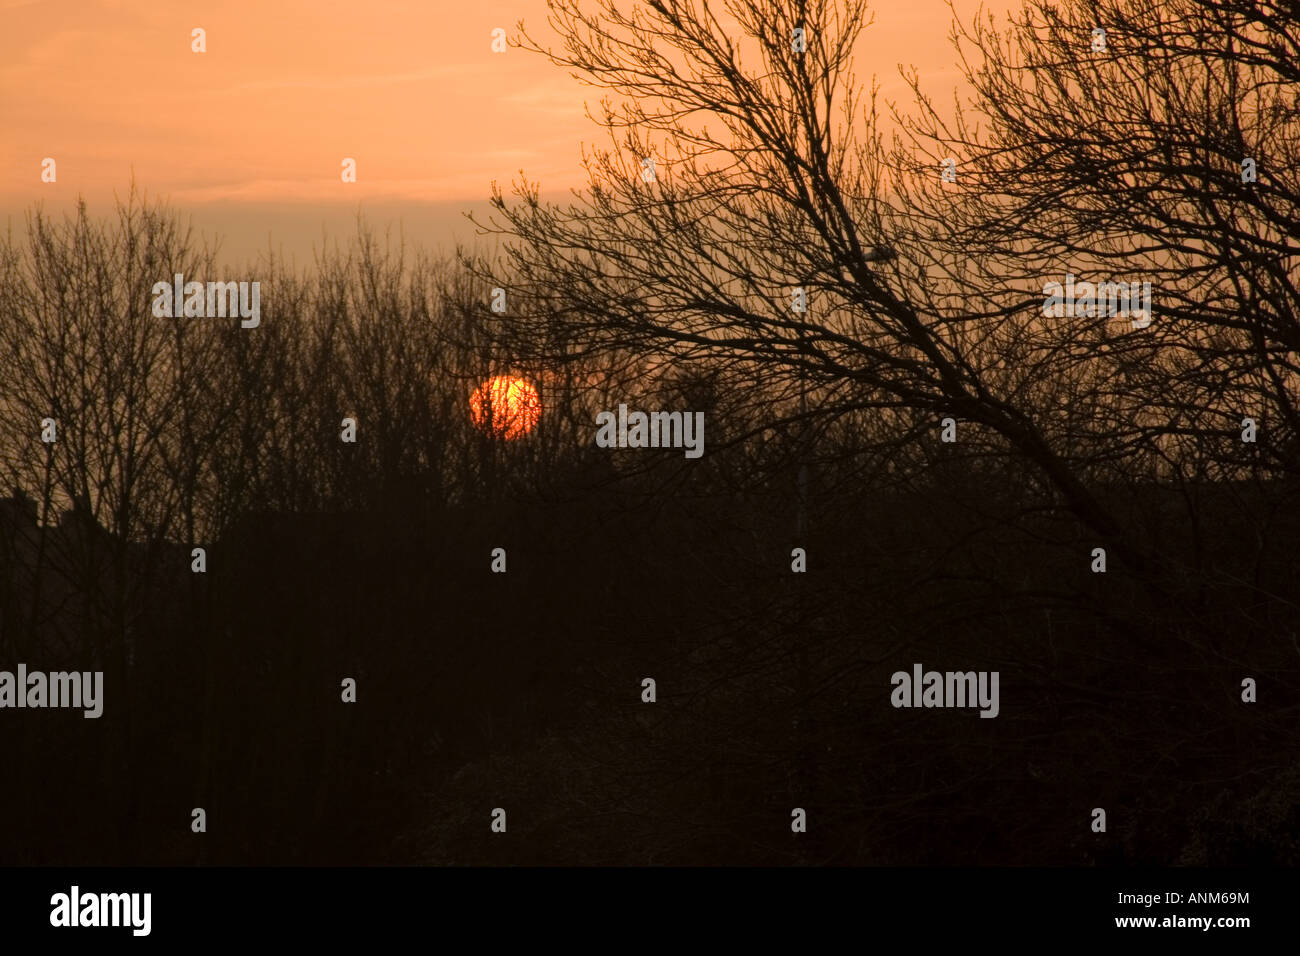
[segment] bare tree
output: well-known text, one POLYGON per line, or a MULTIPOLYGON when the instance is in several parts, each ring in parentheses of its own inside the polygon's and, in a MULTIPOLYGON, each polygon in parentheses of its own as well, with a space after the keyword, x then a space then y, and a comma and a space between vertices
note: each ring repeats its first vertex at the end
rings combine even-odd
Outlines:
POLYGON ((950 261, 963 250, 932 247, 933 237, 909 224, 879 132, 874 101, 857 85, 852 70, 853 43, 868 21, 865 4, 734 2, 722 14, 706 3, 654 0, 627 13, 611 2, 589 14, 562 0, 552 4, 551 24, 564 40, 563 50, 543 49, 524 34, 522 44, 620 97, 620 106, 605 103, 599 122, 610 132, 614 147, 588 156, 590 186, 565 208, 542 203, 536 186, 520 183, 515 204, 494 196, 512 281, 538 304, 516 326, 516 341, 566 334, 609 350, 626 349, 663 364, 707 359, 724 373, 723 390, 749 392, 767 428, 797 419, 806 394, 808 416, 823 421, 856 415, 878 449, 892 448, 923 419, 936 428, 943 415, 961 420, 995 455, 1009 450, 1136 569, 1152 561, 1142 544, 1125 536, 1115 515, 1101 503, 1026 393, 1062 379, 1058 355, 1027 334, 1017 314, 1025 304, 992 300, 950 261))
MULTIPOLYGON (((1234 523, 1252 528, 1249 561, 1258 570, 1277 549, 1266 515, 1293 493, 1297 459, 1298 334, 1297 289, 1298 105, 1295 11, 1274 3, 1122 0, 1074 0, 1059 4, 1029 2, 1005 30, 984 17, 953 30, 971 97, 950 119, 911 78, 919 106, 898 120, 908 129, 891 154, 907 229, 934 249, 945 250, 967 286, 1013 315, 1032 351, 1053 357, 1051 388, 1025 375, 1022 405, 1039 407, 1040 430, 1091 484, 1107 484, 1140 502, 1144 482, 1174 488, 1189 541, 1181 559, 1162 562, 1167 581, 1183 579, 1204 596, 1204 588, 1248 586, 1240 570, 1217 570, 1211 541, 1234 523), (1043 317, 1043 282, 1069 275, 1095 283, 1150 282, 1153 314, 1137 325, 1104 311, 1043 317), (956 184, 942 184, 936 172, 949 156, 961 169, 956 184)), ((1133 541, 1157 539, 1139 504, 1113 529, 1133 541)), ((1261 606, 1276 602, 1275 581, 1253 575, 1261 606)))

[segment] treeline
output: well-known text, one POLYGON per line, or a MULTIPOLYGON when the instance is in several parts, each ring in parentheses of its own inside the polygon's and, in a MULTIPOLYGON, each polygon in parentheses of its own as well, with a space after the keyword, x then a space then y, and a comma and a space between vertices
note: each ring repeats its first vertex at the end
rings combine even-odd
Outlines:
POLYGON ((3 744, 19 785, 4 789, 10 861, 407 862, 815 862, 1220 860, 1266 851, 1291 860, 1274 807, 1291 792, 1285 746, 1294 729, 1295 489, 1276 474, 1188 486, 1143 473, 1088 486, 1112 512, 1178 562, 1181 575, 1145 579, 1120 564, 1092 573, 1097 536, 1006 447, 975 440, 963 423, 954 444, 922 409, 830 408, 825 390, 773 395, 760 363, 670 362, 632 347, 592 353, 517 340, 490 307, 492 289, 457 261, 438 261, 361 235, 296 276, 274 261, 229 272, 163 208, 126 203, 115 220, 33 218, 27 243, 4 247, 4 457, 9 482, 30 497, 31 522, 5 519, 3 659, 106 672, 105 717, 9 710, 3 744), (1002 715, 893 711, 888 675, 912 665, 1002 671, 1002 715), (595 413, 618 405, 706 412, 705 457, 689 461, 679 449, 607 450, 594 446, 595 413), (237 319, 154 318, 149 288, 173 275, 263 282, 261 326, 242 330, 237 319), (470 393, 496 373, 520 374, 538 386, 544 409, 535 433, 511 442, 472 427, 470 393), (1084 836, 1092 806, 1120 808, 1118 833, 1092 845, 1084 836), (1253 709, 1239 700, 1243 676, 1259 679, 1268 701, 1253 709), (487 814, 498 805, 510 813, 510 843, 494 839, 487 814), (796 840, 787 823, 792 806, 805 807, 817 825, 796 840), (208 812, 209 833, 190 832, 192 808, 208 812), (341 418, 357 419, 357 443, 341 441, 341 418), (343 679, 357 680, 358 703, 342 703, 343 679), (58 422, 58 441, 42 443, 42 418, 58 422), (808 554, 808 572, 791 573, 794 547, 808 554), (192 547, 206 548, 206 572, 192 572, 192 547), (493 549, 506 550, 507 573, 491 572, 493 549), (644 678, 657 681, 657 703, 642 702, 644 678))

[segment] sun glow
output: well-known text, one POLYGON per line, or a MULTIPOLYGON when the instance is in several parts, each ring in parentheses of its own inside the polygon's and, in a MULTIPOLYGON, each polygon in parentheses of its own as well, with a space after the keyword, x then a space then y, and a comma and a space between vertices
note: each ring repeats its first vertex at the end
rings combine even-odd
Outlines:
POLYGON ((478 387, 470 398, 470 415, 475 426, 497 437, 512 440, 526 436, 536 425, 541 415, 541 403, 536 389, 528 382, 520 378, 508 376, 495 376, 478 387))

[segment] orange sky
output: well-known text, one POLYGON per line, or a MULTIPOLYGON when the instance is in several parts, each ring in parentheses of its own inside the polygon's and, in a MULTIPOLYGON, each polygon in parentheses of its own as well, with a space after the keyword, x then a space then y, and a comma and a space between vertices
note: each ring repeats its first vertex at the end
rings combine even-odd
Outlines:
MULTIPOLYGON (((0 95, 7 131, 0 145, 0 209, 12 224, 38 199, 56 210, 81 194, 98 212, 132 177, 152 195, 167 197, 202 229, 227 233, 227 251, 242 255, 266 247, 268 231, 301 258, 325 228, 346 227, 359 206, 376 222, 400 218, 409 233, 433 245, 470 236, 457 211, 483 204, 494 178, 506 186, 522 169, 550 195, 581 184, 580 143, 606 142, 582 108, 600 97, 539 57, 518 51, 492 54, 490 31, 500 25, 513 35, 521 18, 538 39, 547 37, 545 0, 235 0, 183 3, 173 0, 0 0, 0 95), (358 162, 358 183, 340 182, 340 160, 347 155, 358 162), (41 158, 56 158, 58 182, 40 182, 41 158), (191 53, 191 28, 207 30, 207 53, 191 53)), ((949 98, 957 77, 947 36, 950 14, 944 0, 880 0, 856 65, 863 82, 876 74, 887 97, 904 95, 896 65, 915 65, 939 99, 949 98)), ((957 0, 957 12, 968 21, 979 0, 957 0)), ((1001 14, 1014 0, 995 0, 985 6, 1001 14)))

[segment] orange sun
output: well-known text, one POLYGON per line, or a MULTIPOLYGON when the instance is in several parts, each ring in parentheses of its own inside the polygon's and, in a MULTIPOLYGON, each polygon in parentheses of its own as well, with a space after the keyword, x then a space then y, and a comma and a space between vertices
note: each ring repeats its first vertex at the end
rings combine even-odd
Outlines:
POLYGON ((475 425, 495 436, 510 440, 526 436, 536 425, 540 417, 541 405, 536 389, 524 379, 507 376, 496 376, 479 386, 471 396, 470 405, 471 418, 475 425))

